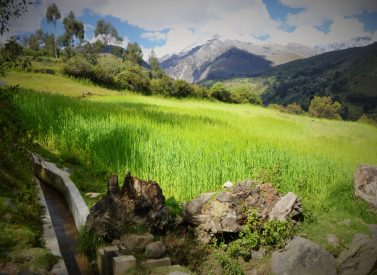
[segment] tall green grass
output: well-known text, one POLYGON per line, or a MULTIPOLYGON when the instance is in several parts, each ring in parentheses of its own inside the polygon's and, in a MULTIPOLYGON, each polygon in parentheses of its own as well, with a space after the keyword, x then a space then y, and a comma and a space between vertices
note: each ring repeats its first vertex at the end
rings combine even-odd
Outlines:
MULTIPOLYGON (((89 170, 102 172, 106 174, 115 173, 122 176, 128 171, 141 178, 156 180, 161 186, 166 197, 174 196, 177 200, 188 200, 202 192, 219 190, 225 181, 230 180, 234 182, 249 178, 272 182, 283 192, 293 191, 302 198, 309 223, 318 224, 323 217, 333 217, 337 220, 348 218, 371 222, 377 219, 366 211, 367 205, 354 199, 352 179, 358 163, 377 163, 377 128, 354 122, 332 121, 279 113, 265 108, 247 105, 235 105, 202 101, 167 99, 134 95, 93 97, 81 99, 59 95, 23 91, 15 99, 25 123, 37 131, 38 142, 56 153, 74 156, 89 170)), ((102 191, 106 186, 102 185, 82 185, 78 187, 102 191)))

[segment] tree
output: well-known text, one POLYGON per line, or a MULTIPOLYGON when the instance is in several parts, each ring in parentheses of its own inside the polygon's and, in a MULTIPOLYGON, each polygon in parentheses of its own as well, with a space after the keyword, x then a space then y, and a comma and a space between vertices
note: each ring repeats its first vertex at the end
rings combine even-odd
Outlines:
POLYGON ((124 53, 124 60, 129 61, 133 64, 136 65, 136 64, 141 65, 143 60, 142 58, 143 56, 142 51, 139 45, 135 42, 133 43, 128 43, 127 47, 124 53))
POLYGON ((63 23, 65 31, 61 37, 61 41, 64 46, 69 47, 73 47, 75 42, 75 39, 79 41, 80 45, 84 37, 84 26, 82 22, 77 20, 74 14, 71 10, 69 14, 66 18, 63 19, 63 23))
POLYGON ((0 3, 0 35, 3 35, 4 33, 9 31, 8 24, 10 19, 14 17, 17 18, 21 16, 23 14, 27 12, 27 6, 32 4, 34 3, 26 0, 1 0, 0 3))
POLYGON ((311 103, 309 107, 309 113, 313 116, 321 118, 336 119, 341 119, 340 114, 342 107, 340 103, 338 102, 332 102, 332 100, 330 96, 326 96, 322 97, 318 96, 315 96, 311 101, 311 103))
POLYGON ((233 102, 231 92, 225 86, 225 85, 219 82, 217 82, 210 88, 210 92, 212 97, 224 102, 233 102))
MULTIPOLYGON (((48 6, 46 13, 47 23, 53 23, 54 27, 54 35, 56 38, 56 22, 61 19, 61 15, 59 10, 56 4, 54 2, 52 5, 48 6)), ((57 49, 55 45, 55 56, 57 59, 57 49)), ((55 40, 55 44, 56 46, 56 42, 55 40)))
POLYGON ((104 44, 105 45, 109 44, 109 42, 121 42, 122 40, 114 26, 110 25, 112 24, 103 20, 98 20, 97 23, 94 35, 97 38, 101 39, 101 40, 104 44))
POLYGON ((149 57, 149 63, 151 67, 151 78, 153 79, 157 78, 161 78, 163 76, 163 72, 160 67, 159 62, 156 56, 154 51, 152 49, 152 51, 149 57))

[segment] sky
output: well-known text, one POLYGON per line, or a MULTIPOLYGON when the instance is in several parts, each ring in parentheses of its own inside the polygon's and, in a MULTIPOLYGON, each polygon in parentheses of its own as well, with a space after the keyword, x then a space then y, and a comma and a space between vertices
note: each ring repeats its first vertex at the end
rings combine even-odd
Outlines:
MULTIPOLYGON (((177 52, 194 45, 201 44, 214 37, 222 39, 236 39, 242 41, 254 43, 275 43, 284 45, 292 42, 312 46, 348 41, 354 38, 368 37, 377 42, 377 0, 223 0, 78 0, 34 0, 34 4, 29 7, 29 12, 18 19, 10 22, 10 33, 3 36, 0 40, 5 41, 10 35, 30 33, 41 27, 46 32, 54 33, 53 25, 47 23, 45 18, 46 8, 55 1, 64 18, 72 10, 78 19, 84 23, 85 29, 85 38, 89 41, 95 41, 94 33, 96 22, 100 19, 110 22, 117 30, 119 34, 123 39, 122 45, 126 46, 128 42, 137 42, 142 48, 146 58, 153 48, 158 57, 177 52)), ((62 34, 64 30, 61 20, 57 25, 57 35, 62 34)))

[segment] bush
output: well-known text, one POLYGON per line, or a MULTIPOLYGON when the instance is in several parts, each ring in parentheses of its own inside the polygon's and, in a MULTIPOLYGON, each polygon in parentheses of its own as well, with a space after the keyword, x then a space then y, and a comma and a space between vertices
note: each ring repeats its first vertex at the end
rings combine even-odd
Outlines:
POLYGON ((139 65, 135 65, 133 66, 128 66, 127 69, 126 69, 121 72, 116 76, 115 80, 118 86, 122 89, 126 89, 137 92, 140 92, 144 94, 149 95, 151 91, 150 90, 150 83, 148 78, 144 75, 140 66, 139 65))
POLYGON ((331 98, 328 96, 323 97, 315 96, 311 101, 311 103, 309 107, 309 114, 310 114, 315 117, 331 119, 341 119, 340 114, 342 107, 340 103, 338 102, 332 102, 331 98))
POLYGON ((150 88, 152 93, 155 94, 160 95, 167 96, 173 93, 173 89, 174 89, 173 85, 173 81, 168 77, 164 76, 163 78, 159 79, 152 79, 150 82, 150 88))
POLYGON ((88 260, 89 263, 92 269, 95 265, 96 259, 96 250, 100 245, 104 244, 104 240, 99 236, 92 230, 87 229, 86 227, 82 227, 79 233, 77 245, 77 249, 80 254, 85 256, 88 260))
POLYGON ((99 84, 105 85, 108 86, 114 86, 116 85, 115 78, 124 68, 125 67, 121 59, 120 58, 112 57, 114 56, 105 55, 97 59, 97 64, 94 66, 93 71, 93 81, 99 84))
POLYGON ((289 104, 285 107, 285 111, 288 113, 293 114, 303 114, 304 112, 301 106, 295 102, 290 104, 289 104))
POLYGON ((191 85, 185 81, 183 80, 175 80, 173 83, 173 90, 172 90, 170 95, 178 98, 182 98, 186 97, 194 95, 193 94, 193 89, 191 85))
POLYGON ((251 86, 249 85, 244 84, 240 84, 232 88, 232 102, 237 103, 249 103, 258 105, 262 105, 262 101, 259 95, 255 93, 251 86))
POLYGON ((276 110, 280 112, 285 112, 285 107, 283 105, 277 104, 269 104, 268 107, 270 109, 276 110))
POLYGON ((92 79, 93 77, 93 67, 87 60, 84 56, 80 55, 77 55, 69 59, 63 68, 63 73, 74 77, 87 78, 92 79))
POLYGON ((229 89, 226 88, 224 84, 217 82, 210 88, 210 92, 211 96, 212 97, 220 101, 231 103, 233 102, 233 99, 232 94, 229 89))

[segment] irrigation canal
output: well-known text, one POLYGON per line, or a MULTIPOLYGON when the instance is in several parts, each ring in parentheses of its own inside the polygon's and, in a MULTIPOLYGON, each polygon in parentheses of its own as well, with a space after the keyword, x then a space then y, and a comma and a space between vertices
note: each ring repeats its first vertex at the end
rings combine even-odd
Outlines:
POLYGON ((42 188, 51 217, 52 222, 57 238, 61 253, 68 271, 69 275, 84 275, 91 274, 86 259, 76 253, 76 243, 78 235, 78 232, 76 228, 75 223, 63 196, 54 188, 46 184, 41 183, 42 188))

